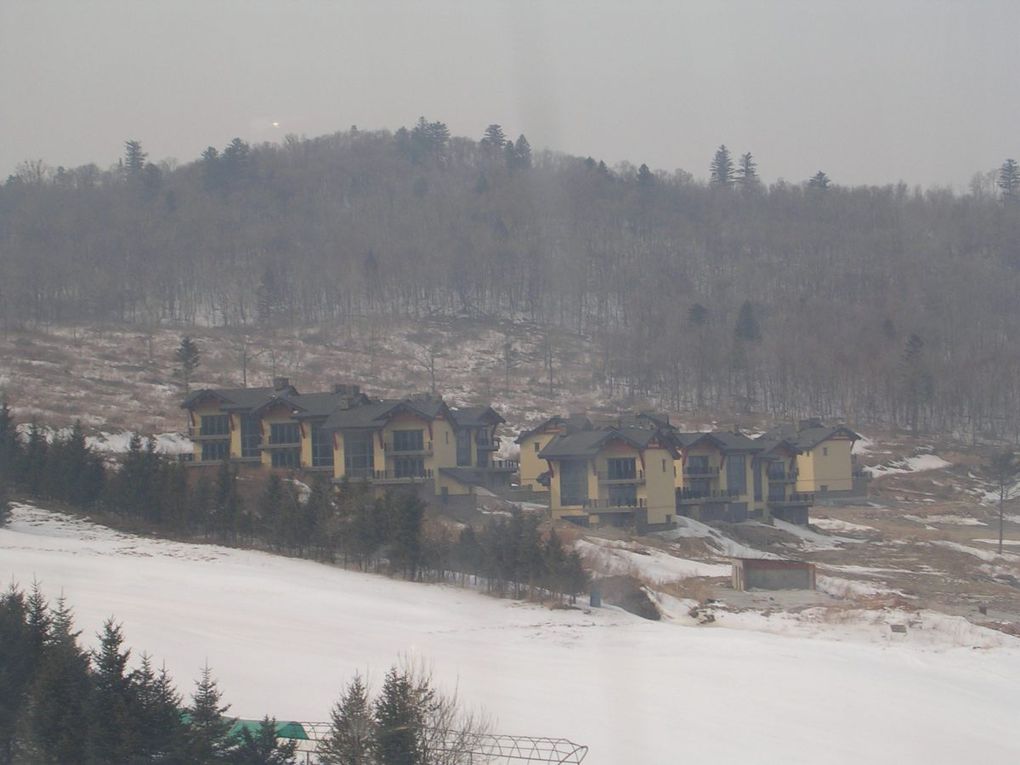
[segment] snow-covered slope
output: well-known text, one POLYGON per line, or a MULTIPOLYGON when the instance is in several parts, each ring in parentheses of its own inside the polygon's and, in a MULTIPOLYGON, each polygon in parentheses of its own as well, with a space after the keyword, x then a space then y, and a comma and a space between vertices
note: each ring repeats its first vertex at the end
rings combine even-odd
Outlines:
POLYGON ((553 611, 446 587, 418 585, 260 553, 139 538, 28 507, 17 505, 11 526, 0 531, 0 577, 27 585, 36 577, 51 597, 64 590, 88 639, 111 613, 124 623, 128 644, 165 662, 181 686, 187 686, 207 660, 238 715, 256 718, 266 713, 288 719, 323 720, 345 681, 358 669, 377 682, 400 653, 431 661, 436 676, 496 716, 498 731, 567 737, 592 747, 586 763, 892 763, 1019 762, 1020 740, 1015 735, 1020 649, 1004 635, 998 648, 977 650, 963 645, 891 642, 887 630, 868 632, 857 625, 839 640, 767 634, 750 630, 648 622, 617 610, 553 611))

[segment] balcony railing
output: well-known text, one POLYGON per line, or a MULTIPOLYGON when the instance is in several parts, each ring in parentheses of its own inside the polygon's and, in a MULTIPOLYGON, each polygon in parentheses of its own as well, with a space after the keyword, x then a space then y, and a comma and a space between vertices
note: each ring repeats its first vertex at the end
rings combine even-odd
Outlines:
MULTIPOLYGON (((356 468, 345 471, 345 477, 350 480, 366 480, 379 483, 408 483, 424 481, 433 478, 433 470, 425 469, 407 474, 401 472, 400 476, 394 470, 378 470, 367 468, 356 468)), ((337 483, 343 479, 333 479, 337 483)))
POLYGON ((681 504, 700 504, 716 502, 726 502, 740 496, 739 492, 735 490, 705 490, 679 489, 676 493, 677 502, 681 504))
POLYGON ((769 481, 775 483, 791 483, 796 481, 798 476, 798 471, 795 469, 789 471, 777 470, 768 470, 766 474, 769 481))
POLYGON ((580 505, 585 509, 591 511, 632 510, 646 507, 646 500, 643 498, 635 498, 632 500, 622 499, 599 498, 586 500, 580 505))
POLYGON ((264 450, 272 450, 283 449, 300 448, 301 444, 300 440, 296 441, 275 441, 271 440, 266 444, 262 445, 260 448, 264 450))
POLYGON ((489 464, 489 469, 496 471, 507 472, 517 472, 519 469, 519 461, 515 460, 492 460, 489 464))
POLYGON ((199 426, 189 426, 188 433, 189 438, 194 441, 219 440, 225 440, 229 439, 231 435, 229 430, 220 431, 218 430, 214 432, 209 431, 203 432, 199 426))
POLYGON ((612 475, 605 471, 597 471, 598 480, 602 483, 607 484, 637 484, 645 482, 645 476, 644 471, 638 470, 634 475, 626 476, 612 475))
POLYGON ((720 471, 718 467, 699 465, 688 465, 684 467, 684 476, 691 478, 708 478, 717 477, 720 471))
POLYGON ((390 442, 384 443, 384 451, 387 455, 398 456, 419 456, 423 455, 427 456, 433 454, 433 444, 431 441, 422 445, 422 448, 410 449, 398 449, 390 442))
POLYGON ((783 498, 778 498, 774 499, 770 496, 768 500, 769 505, 777 507, 787 507, 810 506, 814 504, 815 495, 810 493, 793 493, 783 498))

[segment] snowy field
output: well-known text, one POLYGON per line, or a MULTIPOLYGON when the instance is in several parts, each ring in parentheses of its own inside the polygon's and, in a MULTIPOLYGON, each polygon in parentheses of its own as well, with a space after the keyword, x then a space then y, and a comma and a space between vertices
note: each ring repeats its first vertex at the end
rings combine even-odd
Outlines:
POLYGON ((1020 642, 995 632, 974 643, 975 628, 938 640, 913 641, 912 633, 891 639, 885 624, 871 629, 859 623, 817 634, 772 634, 746 625, 695 627, 674 621, 648 622, 615 609, 554 611, 446 587, 418 585, 265 554, 138 538, 19 504, 9 527, 0 531, 0 576, 27 586, 36 577, 51 598, 63 590, 88 640, 111 613, 123 622, 128 643, 165 663, 184 690, 207 660, 237 715, 256 718, 268 713, 283 719, 324 720, 342 685, 359 669, 378 684, 387 668, 401 653, 424 658, 447 688, 457 683, 462 698, 485 707, 501 732, 566 737, 591 747, 586 763, 893 763, 1020 762, 1020 739, 1015 735, 1020 667, 1020 642))

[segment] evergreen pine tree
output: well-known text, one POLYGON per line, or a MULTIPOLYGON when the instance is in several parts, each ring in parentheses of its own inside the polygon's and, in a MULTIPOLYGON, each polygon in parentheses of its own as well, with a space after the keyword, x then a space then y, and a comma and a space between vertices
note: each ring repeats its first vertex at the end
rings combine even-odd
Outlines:
POLYGON ((229 735, 235 720, 224 716, 230 705, 221 705, 221 693, 209 667, 204 666, 192 697, 192 704, 188 709, 188 760, 197 763, 210 763, 228 761, 233 752, 236 741, 229 735))
POLYGON ((258 523, 259 533, 273 549, 279 549, 282 532, 281 521, 283 498, 283 485, 280 476, 273 472, 264 485, 263 491, 258 502, 258 523))
POLYGON ((710 184, 715 187, 722 188, 731 188, 733 184, 733 164, 729 151, 725 145, 721 145, 716 152, 710 166, 710 184))
POLYGON ((175 353, 175 359, 179 365, 177 371, 178 375, 184 384, 186 393, 190 393, 190 384, 193 374, 198 367, 200 362, 200 351, 198 345, 188 335, 184 335, 175 353))
POLYGON ((136 140, 127 140, 125 144, 124 171, 131 178, 137 178, 141 176, 146 164, 147 155, 142 149, 141 143, 136 140))
POLYGON ((8 484, 6 476, 0 475, 0 527, 4 526, 9 520, 11 511, 8 484))
POLYGON ((405 577, 412 580, 416 578, 422 555, 422 527, 425 505, 417 496, 409 492, 396 493, 388 493, 385 500, 389 522, 390 559, 393 567, 402 571, 405 577))
POLYGON ((566 555, 556 530, 551 529, 543 547, 542 555, 545 574, 543 585, 552 592, 559 593, 565 592, 567 588, 566 573, 566 555))
POLYGON ((575 551, 571 551, 568 555, 565 568, 565 580, 567 593, 569 594, 571 603, 574 603, 578 594, 583 593, 588 586, 590 581, 590 577, 584 567, 579 554, 575 551))
POLYGON ((330 728, 325 738, 321 741, 317 750, 319 761, 322 765, 373 765, 374 722, 366 688, 360 675, 355 675, 342 697, 334 706, 331 712, 330 728))
POLYGON ((759 188, 761 184, 757 170, 757 164, 754 160, 752 154, 750 152, 743 154, 740 158, 736 173, 736 182, 743 192, 751 191, 759 188))
POLYGON ((6 764, 13 761, 17 746, 17 724, 35 669, 32 659, 31 641, 27 624, 28 610, 24 595, 13 583, 0 598, 0 763, 6 764))
POLYGON ((99 648, 91 653, 94 666, 92 676, 92 691, 89 707, 88 743, 91 762, 113 764, 130 761, 140 747, 141 732, 138 726, 138 708, 133 686, 127 674, 127 663, 131 650, 122 650, 123 640, 122 628, 111 619, 106 620, 99 636, 99 648))
POLYGON ((421 756, 419 741, 422 719, 415 689, 408 675, 394 667, 387 672, 379 698, 376 700, 374 712, 376 727, 374 751, 379 765, 424 765, 421 756))
POLYGON ((30 427, 26 446, 22 453, 22 468, 20 472, 20 482, 28 492, 34 496, 43 496, 48 486, 47 475, 47 467, 49 444, 43 431, 37 423, 32 423, 30 427))
POLYGON ((1001 190, 1003 199, 1010 202, 1020 199, 1020 166, 1015 159, 1006 159, 1000 168, 997 181, 997 184, 1001 190))
POLYGON ((17 433, 16 424, 6 401, 0 401, 0 482, 6 479, 7 483, 12 483, 14 478, 17 473, 21 457, 20 452, 20 443, 17 433))
POLYGON ((808 187, 813 189, 824 190, 828 189, 831 185, 831 181, 825 172, 820 170, 808 180, 808 187))
POLYGON ((183 761, 186 744, 184 734, 185 728, 181 718, 182 702, 164 666, 158 673, 154 671, 149 655, 142 654, 140 667, 129 675, 129 679, 136 704, 134 712, 139 733, 137 748, 138 758, 148 762, 172 762, 183 761))
POLYGON ((276 738, 276 720, 267 716, 261 722, 254 734, 246 728, 241 729, 237 745, 230 758, 231 765, 293 765, 296 761, 296 741, 286 741, 276 738))
POLYGON ((78 633, 73 630, 73 614, 62 597, 51 614, 51 628, 24 712, 25 748, 29 762, 62 764, 83 762, 87 759, 90 683, 88 655, 77 645, 78 633))
POLYGON ((934 379, 929 370, 924 353, 925 344, 920 335, 914 333, 909 336, 900 362, 900 379, 911 432, 916 435, 919 428, 921 407, 934 396, 934 379))
POLYGON ((500 125, 496 124, 490 124, 486 129, 482 138, 479 143, 483 153, 490 158, 498 156, 507 142, 506 136, 500 125))
POLYGON ((655 177, 646 164, 642 163, 638 169, 637 178, 637 184, 641 187, 647 188, 653 185, 655 181, 655 177))
POLYGON ((213 503, 213 526, 219 538, 225 541, 235 540, 238 520, 242 509, 241 500, 237 487, 237 477, 236 472, 225 459, 218 468, 213 503))

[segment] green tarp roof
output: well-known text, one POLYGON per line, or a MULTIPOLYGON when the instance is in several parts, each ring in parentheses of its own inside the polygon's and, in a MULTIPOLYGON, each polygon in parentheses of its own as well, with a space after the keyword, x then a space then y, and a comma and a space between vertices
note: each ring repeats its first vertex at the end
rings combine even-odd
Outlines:
MULTIPOLYGON (((277 721, 275 734, 277 738, 305 740, 309 740, 307 733, 301 724, 297 722, 277 721)), ((240 736, 243 730, 248 730, 250 734, 255 735, 261 725, 262 720, 251 720, 237 719, 230 731, 230 736, 240 736)))

